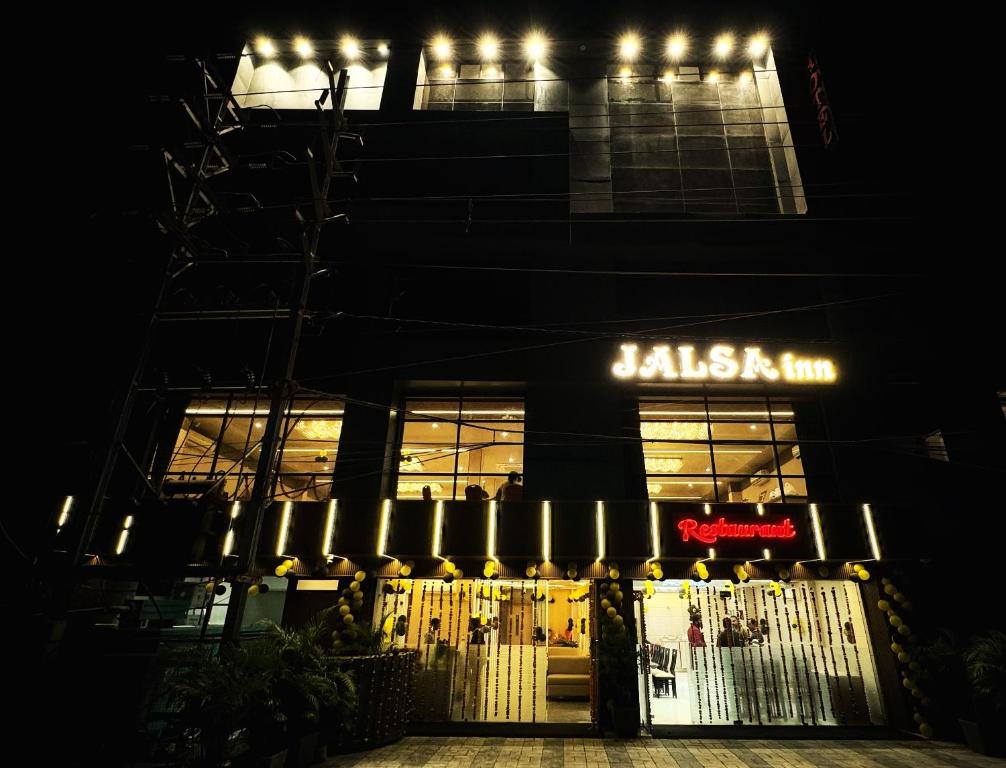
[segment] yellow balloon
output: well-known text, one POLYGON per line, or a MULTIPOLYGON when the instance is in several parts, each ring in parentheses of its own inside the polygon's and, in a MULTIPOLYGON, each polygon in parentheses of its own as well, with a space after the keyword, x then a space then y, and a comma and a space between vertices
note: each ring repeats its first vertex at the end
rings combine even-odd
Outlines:
POLYGON ((854 571, 858 573, 860 571, 864 568, 861 564, 857 563, 852 566, 854 571))
POLYGON ((288 570, 285 566, 279 564, 274 570, 274 572, 277 577, 281 577, 285 576, 288 570))
POLYGON ((360 570, 356 572, 354 577, 357 582, 361 582, 365 580, 366 575, 364 571, 360 570))
POLYGON ((257 584, 252 584, 248 589, 248 595, 253 596, 259 593, 259 588, 257 584))
POLYGON ((288 569, 292 568, 294 564, 294 561, 290 559, 285 559, 282 564, 288 569))
POLYGON ((653 573, 655 579, 660 580, 664 579, 664 574, 662 570, 655 570, 653 573))
POLYGON ((868 581, 870 578, 870 574, 867 570, 863 569, 858 572, 858 577, 863 581, 868 581))
POLYGON ((612 606, 609 606, 606 610, 607 615, 610 617, 614 617, 617 613, 616 609, 612 606))
POLYGON ((613 596, 615 601, 616 602, 620 603, 623 599, 623 593, 620 591, 616 591, 613 596))
POLYGON ((877 604, 878 608, 883 611, 888 611, 890 608, 890 603, 885 600, 879 600, 877 604))
POLYGON ((606 610, 611 606, 611 602, 606 598, 601 600, 601 605, 602 609, 606 610))
POLYGON ((618 579, 620 576, 620 571, 614 567, 609 570, 609 577, 612 579, 618 579))
POLYGON ((528 566, 525 571, 527 578, 533 578, 536 574, 536 568, 533 566, 528 566))
POLYGON ((920 734, 927 738, 931 738, 933 734, 933 731, 931 727, 928 723, 922 723, 919 728, 920 734))
POLYGON ((891 647, 892 652, 896 654, 900 653, 903 649, 898 643, 892 643, 890 647, 891 647))
POLYGON ((444 568, 446 573, 456 573, 456 566, 453 562, 448 560, 444 564, 444 568))
POLYGON ((623 617, 619 615, 617 615, 613 617, 613 622, 616 626, 620 626, 619 627, 623 625, 624 621, 623 617))
POLYGON ((486 566, 483 571, 483 575, 487 578, 491 577, 493 575, 493 571, 490 567, 486 566))
POLYGON ((349 613, 345 615, 344 614, 343 619, 344 623, 349 624, 353 624, 354 620, 353 614, 349 613))
POLYGON ((454 573, 455 577, 455 578, 460 579, 464 577, 464 572, 460 569, 456 569, 454 573))
POLYGON ((908 663, 910 660, 910 656, 906 651, 901 651, 897 656, 898 660, 903 663, 908 663))
POLYGON ((887 584, 884 588, 884 592, 888 595, 892 595, 896 594, 897 590, 893 584, 887 584))
POLYGON ((352 592, 356 592, 360 590, 360 583, 357 581, 353 581, 349 584, 349 588, 352 592))
POLYGON ((403 565, 400 569, 400 575, 404 577, 410 576, 412 572, 412 568, 407 565, 403 565))
POLYGON ((344 616, 350 613, 351 608, 347 605, 343 605, 339 607, 339 611, 340 615, 344 616))
POLYGON ((215 585, 214 582, 207 582, 205 585, 205 589, 207 592, 211 592, 215 589, 215 585))
POLYGON ((906 598, 904 594, 900 592, 896 592, 893 596, 894 600, 900 603, 904 602, 906 598))
POLYGON ((889 618, 889 623, 896 628, 901 626, 903 624, 903 620, 898 616, 896 614, 892 614, 889 618))
POLYGON ((907 624, 901 624, 897 629, 900 634, 907 637, 911 634, 911 630, 907 624))

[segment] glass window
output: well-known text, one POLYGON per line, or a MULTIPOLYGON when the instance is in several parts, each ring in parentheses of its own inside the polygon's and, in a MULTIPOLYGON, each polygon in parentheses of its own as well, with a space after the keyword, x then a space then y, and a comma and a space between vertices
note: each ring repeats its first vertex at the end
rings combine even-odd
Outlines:
POLYGON ((640 402, 640 428, 649 499, 654 500, 683 500, 756 502, 806 501, 807 492, 791 403, 758 398, 732 400, 717 398, 680 398, 676 399, 648 399, 640 402))
MULTIPOLYGON (((319 94, 330 87, 325 61, 332 56, 338 69, 346 68, 349 78, 345 93, 344 110, 376 110, 380 108, 387 71, 388 49, 384 42, 372 40, 272 39, 262 38, 244 46, 231 88, 237 104, 244 108, 315 110, 319 94)), ((320 106, 325 110, 331 109, 335 99, 329 98, 320 106)))
POLYGON ((499 47, 500 56, 493 55, 487 61, 476 44, 447 40, 434 42, 421 52, 413 107, 417 110, 466 111, 563 111, 568 108, 568 84, 542 61, 530 62, 512 46, 499 47))
MULTIPOLYGON (((250 498, 269 408, 268 400, 232 398, 194 400, 186 410, 165 479, 164 490, 166 495, 195 497, 213 495, 219 498, 245 500, 250 498)), ((280 427, 276 498, 296 500, 322 500, 330 497, 331 481, 341 433, 343 408, 340 400, 296 400, 280 427)))
POLYGON ((510 472, 523 473, 524 404, 518 399, 466 398, 410 400, 406 403, 400 444, 397 485, 397 498, 422 498, 424 487, 429 487, 432 498, 445 500, 466 499, 466 487, 477 486, 479 496, 492 499, 510 472))

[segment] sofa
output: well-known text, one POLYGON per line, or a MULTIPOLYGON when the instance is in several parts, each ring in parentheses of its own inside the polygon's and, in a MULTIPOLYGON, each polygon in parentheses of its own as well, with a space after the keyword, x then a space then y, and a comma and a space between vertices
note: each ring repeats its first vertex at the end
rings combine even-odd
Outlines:
POLYGON ((550 646, 548 650, 548 660, 546 684, 547 699, 565 698, 590 698, 590 657, 579 648, 550 646))

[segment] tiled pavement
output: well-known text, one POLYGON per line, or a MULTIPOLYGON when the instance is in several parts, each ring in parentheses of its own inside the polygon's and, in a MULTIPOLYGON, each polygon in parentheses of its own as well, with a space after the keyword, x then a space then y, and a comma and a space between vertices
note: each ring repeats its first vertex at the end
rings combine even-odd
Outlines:
POLYGON ((980 768, 984 766, 1006 766, 1006 761, 979 755, 958 744, 932 741, 886 740, 689 740, 663 739, 607 740, 596 739, 457 737, 407 737, 398 743, 371 751, 335 757, 325 763, 326 768, 349 766, 360 768, 453 768, 457 766, 472 766, 476 768, 860 768, 980 768))

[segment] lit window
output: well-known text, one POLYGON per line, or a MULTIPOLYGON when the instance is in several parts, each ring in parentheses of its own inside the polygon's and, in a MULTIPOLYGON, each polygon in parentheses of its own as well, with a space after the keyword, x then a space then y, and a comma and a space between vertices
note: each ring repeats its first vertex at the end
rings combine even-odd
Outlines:
MULTIPOLYGON (((220 499, 243 500, 250 499, 269 411, 268 399, 193 399, 186 410, 163 487, 165 495, 192 497, 207 495, 220 499)), ((296 400, 280 424, 276 498, 288 500, 322 500, 330 498, 331 484, 341 433, 343 406, 341 400, 296 400)))
POLYGON ((791 403, 763 399, 731 400, 698 397, 660 400, 650 399, 640 401, 640 425, 648 497, 653 500, 768 503, 806 500, 807 490, 791 403))
POLYGON ((440 500, 494 498, 510 472, 523 473, 524 403, 518 399, 483 399, 467 398, 410 400, 406 403, 398 457, 397 497, 401 499, 421 499, 425 487, 429 487, 431 498, 440 500))

